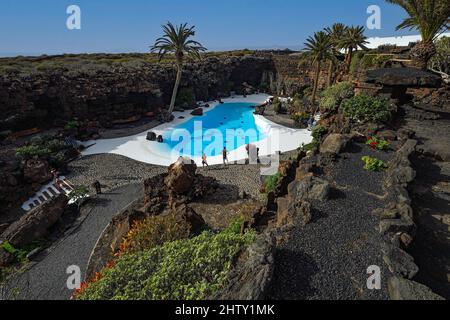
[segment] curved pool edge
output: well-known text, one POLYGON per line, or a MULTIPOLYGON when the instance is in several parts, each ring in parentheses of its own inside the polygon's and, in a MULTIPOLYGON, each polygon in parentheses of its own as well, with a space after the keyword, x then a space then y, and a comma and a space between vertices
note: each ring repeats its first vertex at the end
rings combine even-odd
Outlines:
MULTIPOLYGON (((95 144, 82 152, 82 156, 86 156, 100 154, 114 154, 123 156, 144 163, 163 166, 169 166, 177 160, 180 156, 174 154, 172 155, 160 151, 160 145, 156 142, 151 142, 146 140, 147 132, 152 131, 158 134, 163 134, 164 131, 173 129, 177 126, 195 117, 191 115, 191 109, 183 112, 174 112, 175 120, 172 122, 159 125, 151 130, 147 130, 138 134, 126 137, 110 139, 101 139, 94 141, 89 141, 85 145, 95 144), (181 115, 184 119, 178 119, 181 115)), ((266 157, 272 155, 278 152, 286 152, 294 150, 301 146, 302 143, 307 144, 312 141, 311 133, 305 129, 291 129, 275 123, 259 115, 254 115, 256 125, 266 134, 267 138, 251 144, 260 149, 260 157, 266 157)), ((225 103, 250 103, 261 104, 267 101, 271 96, 267 94, 256 94, 245 97, 239 95, 221 100, 225 103)), ((247 157, 247 152, 245 146, 242 146, 229 152, 228 156, 229 162, 244 161, 247 157)), ((212 157, 208 157, 208 165, 218 165, 223 163, 222 155, 212 157)), ((207 102, 211 107, 203 109, 205 113, 214 109, 220 103, 216 101, 214 102, 207 102)), ((201 157, 190 157, 199 165, 201 165, 201 157)))

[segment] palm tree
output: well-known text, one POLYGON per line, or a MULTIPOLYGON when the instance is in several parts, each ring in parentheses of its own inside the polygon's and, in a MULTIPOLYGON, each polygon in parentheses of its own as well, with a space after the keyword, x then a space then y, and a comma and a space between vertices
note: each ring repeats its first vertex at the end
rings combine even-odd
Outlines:
POLYGON ((365 30, 363 26, 352 26, 347 28, 342 39, 340 43, 341 47, 347 49, 346 64, 346 73, 349 72, 352 59, 353 55, 353 50, 358 50, 358 48, 363 48, 361 49, 367 50, 368 49, 364 46, 368 43, 367 38, 364 34, 365 30))
POLYGON ((321 69, 322 62, 326 60, 331 59, 332 55, 332 51, 331 50, 333 46, 330 37, 323 31, 319 31, 314 34, 314 36, 308 38, 305 44, 306 48, 306 52, 311 59, 312 57, 312 64, 315 65, 316 69, 314 82, 314 86, 312 94, 312 103, 314 106, 316 97, 318 86, 319 77, 321 69))
POLYGON ((413 62, 416 66, 422 69, 426 69, 429 61, 436 53, 436 48, 434 42, 439 35, 444 31, 449 29, 450 23, 450 0, 386 0, 387 2, 398 5, 404 9, 409 16, 397 28, 397 30, 405 28, 414 29, 419 29, 422 39, 412 50, 411 54, 413 62))
POLYGON ((335 58, 339 53, 342 48, 341 44, 341 40, 342 40, 346 32, 347 28, 348 27, 341 23, 335 23, 331 28, 329 27, 325 28, 325 32, 329 35, 331 43, 332 43, 333 47, 334 55, 334 59, 330 59, 329 61, 328 80, 328 86, 331 86, 333 83, 333 75, 336 62, 335 58))
POLYGON ((200 43, 189 38, 195 36, 195 26, 188 27, 187 23, 181 24, 176 28, 172 23, 168 22, 167 24, 162 26, 164 35, 157 39, 153 47, 151 47, 151 52, 157 52, 160 60, 167 54, 173 54, 175 58, 177 69, 177 74, 175 84, 173 90, 168 117, 172 114, 175 104, 179 86, 181 81, 183 64, 186 56, 193 58, 200 59, 201 57, 201 52, 208 50, 203 47, 200 43))

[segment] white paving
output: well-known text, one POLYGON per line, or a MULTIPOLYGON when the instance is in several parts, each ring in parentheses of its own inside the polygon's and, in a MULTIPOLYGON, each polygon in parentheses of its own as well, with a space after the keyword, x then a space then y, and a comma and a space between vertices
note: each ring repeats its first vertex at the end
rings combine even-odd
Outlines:
MULTIPOLYGON (((99 154, 114 154, 121 155, 142 162, 157 165, 168 166, 175 162, 179 156, 168 151, 164 151, 160 144, 146 140, 148 130, 139 134, 121 138, 111 139, 102 139, 94 141, 88 141, 84 145, 93 145, 81 153, 85 156, 99 154)), ((251 144, 260 148, 260 156, 262 157, 271 155, 280 152, 285 152, 295 150, 303 144, 307 144, 312 141, 311 132, 305 129, 292 129, 279 125, 268 120, 262 116, 254 115, 256 123, 261 131, 265 132, 267 138, 251 144)), ((191 111, 174 112, 175 119, 173 122, 163 124, 151 130, 149 130, 162 135, 166 130, 171 130, 180 124, 192 118, 191 111), (185 119, 178 119, 181 115, 185 119)), ((237 96, 221 100, 225 103, 240 102, 245 102, 261 104, 268 100, 271 96, 264 94, 256 94, 245 97, 237 96)), ((241 146, 240 148, 230 151, 228 157, 230 162, 240 161, 247 158, 247 152, 245 146, 241 146)), ((207 162, 211 165, 222 164, 223 160, 221 155, 213 157, 209 157, 207 162)), ((210 108, 204 108, 205 113, 214 109, 220 103, 216 102, 208 102, 210 108)), ((199 165, 201 165, 201 157, 194 157, 193 160, 199 165)))

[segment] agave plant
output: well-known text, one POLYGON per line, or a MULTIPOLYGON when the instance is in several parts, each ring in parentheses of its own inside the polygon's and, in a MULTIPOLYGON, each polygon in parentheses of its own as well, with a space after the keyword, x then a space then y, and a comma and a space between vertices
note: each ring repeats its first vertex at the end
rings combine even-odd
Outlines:
POLYGON ((312 94, 312 103, 314 106, 315 102, 317 93, 319 77, 321 69, 322 62, 333 58, 333 54, 332 51, 333 45, 330 38, 327 33, 323 31, 319 31, 314 34, 314 36, 308 38, 305 43, 306 51, 307 55, 311 58, 312 62, 316 69, 315 73, 314 86, 312 94))
MULTIPOLYGON (((348 27, 341 23, 335 23, 331 28, 329 27, 325 28, 325 32, 329 35, 333 48, 334 58, 338 55, 341 49, 343 49, 341 45, 341 41, 345 34, 348 27)), ((333 83, 333 77, 335 66, 337 62, 337 58, 329 60, 328 81, 328 86, 331 86, 333 83)))
POLYGON ((200 43, 191 39, 195 34, 195 26, 190 27, 186 24, 181 24, 176 28, 172 23, 168 22, 167 24, 162 26, 164 35, 156 40, 155 44, 151 48, 151 52, 157 52, 160 60, 167 54, 173 54, 175 58, 177 69, 176 81, 173 90, 169 111, 169 117, 172 113, 174 108, 179 86, 181 81, 182 71, 183 65, 186 57, 190 57, 196 59, 201 59, 201 52, 208 50, 203 47, 200 43))
POLYGON ((434 42, 441 33, 449 29, 450 23, 450 4, 449 0, 385 0, 388 2, 400 6, 407 12, 408 16, 397 28, 397 30, 405 28, 414 29, 418 29, 421 35, 422 39, 411 51, 411 55, 414 65, 422 69, 426 69, 429 61, 436 53, 436 48, 434 42))
POLYGON ((353 50, 358 50, 358 48, 367 49, 365 46, 368 43, 367 38, 364 34, 365 30, 363 26, 351 26, 346 29, 343 37, 340 42, 341 47, 347 49, 346 64, 346 72, 350 71, 349 70, 353 55, 353 50))

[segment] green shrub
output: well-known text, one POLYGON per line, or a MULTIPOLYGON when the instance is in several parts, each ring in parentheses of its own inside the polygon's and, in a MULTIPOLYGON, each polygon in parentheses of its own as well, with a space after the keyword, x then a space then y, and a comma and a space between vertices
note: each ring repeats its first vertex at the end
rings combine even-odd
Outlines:
POLYGON ((354 76, 356 76, 358 72, 360 67, 361 59, 364 57, 365 53, 364 51, 358 51, 352 58, 352 60, 350 64, 350 73, 354 76))
POLYGON ((192 239, 167 242, 152 249, 124 255, 118 258, 114 265, 103 270, 95 282, 85 285, 83 289, 75 298, 82 300, 199 300, 206 299, 226 285, 233 265, 233 260, 240 250, 251 244, 255 238, 255 232, 251 229, 243 235, 237 233, 234 226, 218 234, 207 231, 192 239))
POLYGON ((390 143, 387 141, 383 139, 378 139, 377 137, 373 136, 371 136, 366 143, 369 146, 373 149, 383 151, 388 150, 390 146, 390 143))
POLYGON ((36 139, 31 142, 27 145, 19 148, 16 151, 16 155, 21 158, 25 160, 30 159, 35 157, 42 158, 50 158, 51 163, 56 166, 62 162, 64 162, 65 157, 64 152, 70 148, 64 141, 49 136, 45 136, 36 139))
POLYGON ((324 90, 321 95, 320 104, 321 108, 328 111, 334 111, 338 109, 342 101, 346 99, 350 98, 354 96, 354 88, 351 82, 341 82, 330 87, 324 90))
POLYGON ((328 133, 328 129, 325 127, 321 125, 317 125, 312 131, 313 142, 317 144, 321 142, 322 137, 326 135, 328 133))
POLYGON ((304 121, 308 121, 309 119, 309 115, 305 112, 297 112, 291 115, 291 119, 292 119, 298 124, 302 123, 304 121))
POLYGON ((360 96, 355 96, 342 102, 342 107, 345 115, 351 119, 355 121, 360 121, 364 122, 368 121, 379 122, 387 122, 391 117, 390 107, 388 99, 381 98, 377 97, 373 97, 365 95, 358 95, 360 96))
POLYGON ((77 121, 79 120, 72 120, 70 121, 65 125, 65 129, 68 130, 73 129, 77 129, 80 125, 81 124, 77 121))
POLYGON ((450 75, 450 37, 445 36, 436 41, 436 54, 430 59, 429 66, 433 69, 450 75))
POLYGON ((367 54, 362 57, 361 62, 362 67, 366 69, 375 68, 381 68, 384 64, 386 62, 392 59, 394 55, 386 54, 367 54))
POLYGON ((317 145, 316 143, 312 142, 308 144, 301 144, 303 145, 299 148, 299 152, 300 151, 308 152, 313 150, 317 145))
POLYGON ((265 191, 267 194, 274 191, 275 188, 282 174, 278 173, 277 174, 267 177, 265 181, 265 191))
POLYGON ((364 157, 362 157, 362 162, 363 160, 365 164, 364 169, 371 171, 377 172, 385 169, 388 167, 386 163, 383 161, 372 157, 366 156, 364 157))
POLYGON ((16 150, 16 155, 24 159, 30 159, 36 157, 45 157, 49 155, 50 155, 51 151, 49 148, 39 145, 33 144, 21 147, 16 150))
POLYGON ((191 230, 189 224, 183 220, 179 221, 173 213, 168 215, 151 216, 135 223, 125 238, 120 248, 121 252, 126 252, 130 253, 147 250, 163 244, 164 242, 179 240, 188 238, 191 230))
POLYGON ((282 103, 280 99, 279 98, 275 98, 273 102, 273 109, 276 114, 279 114, 282 110, 282 103))

